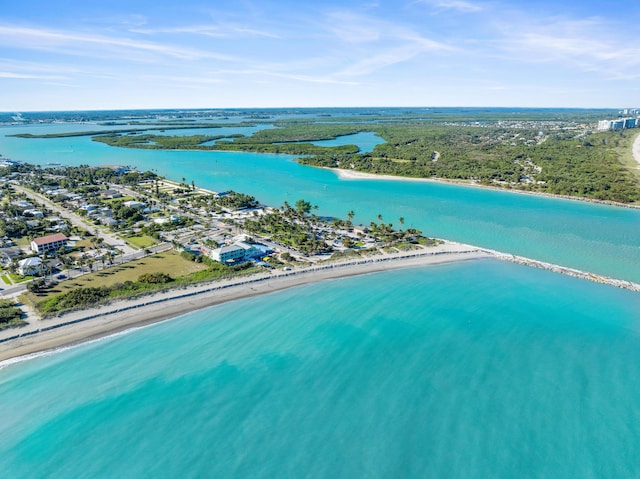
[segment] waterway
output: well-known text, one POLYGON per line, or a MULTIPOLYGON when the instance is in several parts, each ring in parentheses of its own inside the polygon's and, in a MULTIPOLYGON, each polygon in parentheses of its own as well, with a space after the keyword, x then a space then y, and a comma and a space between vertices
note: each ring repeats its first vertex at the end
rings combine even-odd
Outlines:
MULTIPOLYGON (((386 272, 320 283, 213 307, 159 324, 0 368, 0 477, 23 478, 165 477, 404 478, 639 477, 640 467, 635 446, 640 443, 638 392, 640 385, 640 294, 515 264, 491 260, 386 272)), ((83 137, 49 140, 28 140, 2 137, 21 128, 0 129, 0 152, 17 160, 39 163, 132 165, 213 189, 249 192, 270 205, 304 198, 320 205, 319 213, 344 217, 350 209, 363 224, 382 216, 385 221, 416 227, 431 234, 638 282, 640 278, 640 212, 636 210, 444 184, 397 181, 342 180, 331 171, 300 166, 289 156, 205 152, 129 150, 112 148, 83 137)))
POLYGON ((292 203, 302 198, 317 204, 321 215, 344 217, 352 209, 356 214, 354 221, 364 224, 377 220, 378 215, 397 226, 402 217, 405 227, 418 228, 428 235, 450 239, 640 283, 640 210, 447 184, 416 182, 400 180, 342 180, 332 171, 299 165, 292 156, 228 152, 165 151, 113 148, 85 137, 49 139, 32 139, 12 138, 5 135, 21 132, 37 133, 71 131, 75 125, 45 125, 39 126, 0 128, 0 152, 16 160, 45 165, 50 162, 72 165, 85 164, 96 165, 117 164, 134 166, 142 170, 150 170, 179 181, 183 178, 200 186, 217 191, 232 190, 254 194, 260 202, 279 206, 285 201, 292 203))

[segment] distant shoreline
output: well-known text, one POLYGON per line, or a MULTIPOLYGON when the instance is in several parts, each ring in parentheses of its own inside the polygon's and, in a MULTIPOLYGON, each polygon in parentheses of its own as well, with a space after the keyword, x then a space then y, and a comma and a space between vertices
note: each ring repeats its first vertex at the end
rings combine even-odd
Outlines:
MULTIPOLYGON (((375 174, 338 168, 325 168, 336 173, 339 178, 346 181, 367 180, 374 180, 420 182, 447 184, 472 187, 497 191, 543 197, 555 199, 571 200, 604 205, 636 209, 640 209, 640 204, 632 204, 575 196, 551 194, 551 193, 528 191, 474 183, 468 181, 439 178, 422 178, 375 174)), ((640 134, 633 145, 638 147, 636 160, 640 162, 640 134)))

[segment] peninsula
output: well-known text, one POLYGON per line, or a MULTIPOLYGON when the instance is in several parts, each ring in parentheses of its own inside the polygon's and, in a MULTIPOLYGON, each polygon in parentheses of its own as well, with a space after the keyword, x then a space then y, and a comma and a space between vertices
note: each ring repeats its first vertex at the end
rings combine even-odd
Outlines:
POLYGON ((204 307, 314 282, 393 269, 492 257, 640 292, 640 285, 463 244, 425 237, 413 228, 402 229, 404 219, 398 218, 400 230, 380 218, 366 227, 352 224, 353 210, 346 214, 347 219, 321 218, 312 213, 314 206, 304 200, 277 208, 263 206, 252 196, 230 191, 217 193, 187 184, 169 181, 152 173, 117 167, 102 168, 53 166, 44 169, 14 162, 5 167, 3 193, 4 211, 1 226, 12 238, 5 242, 25 245, 37 228, 69 232, 34 238, 29 247, 35 249, 30 257, 25 249, 5 244, 2 251, 7 261, 3 278, 10 286, 3 291, 4 298, 18 297, 27 320, 0 331, 0 361, 78 343, 181 315, 204 307), (57 241, 55 248, 44 247, 57 241))

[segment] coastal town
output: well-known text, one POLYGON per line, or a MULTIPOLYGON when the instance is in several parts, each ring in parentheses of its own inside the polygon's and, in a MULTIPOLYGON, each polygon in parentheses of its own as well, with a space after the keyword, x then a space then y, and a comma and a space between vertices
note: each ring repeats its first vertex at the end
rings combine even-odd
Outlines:
POLYGON ((260 273, 270 275, 341 260, 394 253, 405 253, 439 245, 443 241, 426 238, 413 228, 402 229, 403 219, 398 217, 399 229, 381 219, 365 227, 352 224, 353 211, 346 212, 346 220, 319 217, 314 214, 314 206, 302 199, 291 205, 286 203, 280 209, 260 204, 254 197, 233 191, 213 192, 185 182, 173 182, 149 172, 142 173, 122 166, 86 167, 65 167, 50 165, 44 168, 3 159, 0 181, 3 205, 1 223, 2 298, 16 300, 13 317, 2 324, 3 328, 20 327, 111 300, 143 296, 160 290, 260 273), (80 292, 88 293, 85 298, 69 299, 80 292))

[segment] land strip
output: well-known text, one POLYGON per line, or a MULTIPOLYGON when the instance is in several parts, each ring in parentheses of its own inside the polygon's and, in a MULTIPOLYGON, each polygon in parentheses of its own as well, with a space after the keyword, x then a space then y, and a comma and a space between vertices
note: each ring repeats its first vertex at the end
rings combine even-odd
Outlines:
POLYGON ((68 313, 60 317, 36 322, 18 330, 0 332, 0 361, 79 343, 171 318, 213 305, 320 281, 408 267, 422 266, 490 257, 490 254, 478 248, 457 243, 446 242, 441 245, 427 249, 402 253, 383 254, 370 257, 316 265, 291 271, 274 271, 252 276, 188 287, 126 301, 117 301, 98 308, 68 313))
POLYGON ((275 271, 247 277, 194 286, 130 300, 114 302, 97 308, 69 313, 57 318, 38 322, 20 330, 0 332, 0 363, 17 358, 73 345, 165 320, 221 303, 242 299, 316 282, 396 269, 487 258, 491 258, 546 270, 585 280, 640 292, 640 284, 608 277, 514 255, 452 242, 446 242, 433 248, 403 253, 384 254, 377 256, 311 266, 292 271, 275 271))
MULTIPOLYGON (((468 180, 457 180, 442 178, 418 178, 368 173, 359 171, 336 168, 326 168, 335 172, 340 179, 347 180, 376 180, 441 183, 466 186, 487 189, 504 192, 551 198, 567 200, 572 200, 590 203, 608 205, 612 206, 636 209, 640 209, 640 204, 633 204, 575 196, 564 195, 515 189, 510 189, 490 185, 482 184, 468 180)), ((640 170, 640 142, 636 141, 638 150, 636 158, 639 163, 638 167, 640 170)))

